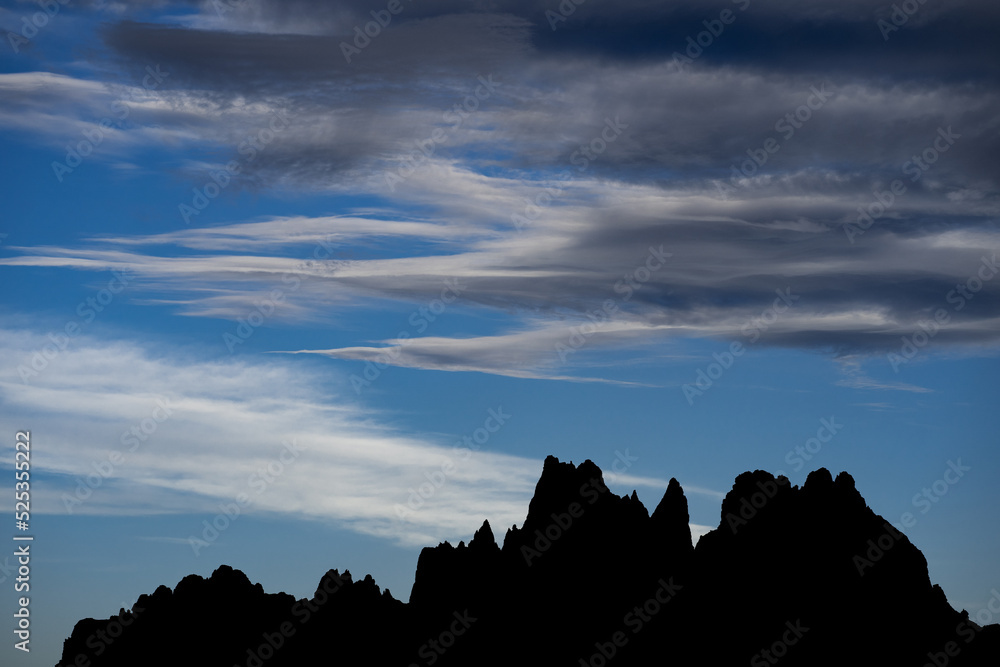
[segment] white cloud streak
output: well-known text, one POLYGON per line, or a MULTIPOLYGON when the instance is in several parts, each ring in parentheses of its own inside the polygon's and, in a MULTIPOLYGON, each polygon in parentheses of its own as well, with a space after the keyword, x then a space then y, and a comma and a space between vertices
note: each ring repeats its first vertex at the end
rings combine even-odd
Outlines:
MULTIPOLYGON (((474 452, 437 437, 406 436, 378 423, 381 416, 337 391, 345 382, 320 378, 303 365, 277 358, 264 362, 241 360, 208 361, 126 342, 104 342, 79 336, 40 375, 26 383, 17 380, 16 366, 50 340, 22 329, 0 331, 1 383, 4 429, 31 428, 34 442, 33 470, 46 476, 47 493, 38 495, 37 512, 95 514, 215 513, 243 492, 254 500, 247 510, 331 522, 344 528, 415 546, 468 538, 486 518, 497 527, 522 523, 541 468, 541 461, 499 452, 491 445, 474 452), (400 513, 410 495, 448 460, 455 468, 417 510, 400 513), (281 455, 288 442, 301 452, 295 458, 281 455), (82 501, 75 491, 83 483, 93 491, 82 501), (262 492, 256 492, 266 474, 275 476, 262 492), (18 415, 16 426, 8 415, 18 415)), ((624 482, 654 487, 659 480, 624 478, 624 482)), ((191 534, 200 535, 201 525, 192 525, 191 534)))

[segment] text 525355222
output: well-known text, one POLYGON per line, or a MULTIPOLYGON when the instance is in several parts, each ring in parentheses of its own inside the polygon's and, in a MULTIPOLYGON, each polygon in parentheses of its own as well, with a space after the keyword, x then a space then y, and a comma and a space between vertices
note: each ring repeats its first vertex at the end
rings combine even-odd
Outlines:
POLYGON ((15 528, 20 532, 13 537, 16 547, 14 551, 18 566, 17 575, 14 581, 14 591, 22 596, 17 598, 17 610, 14 614, 15 623, 14 632, 16 638, 14 646, 19 650, 30 653, 30 599, 26 594, 30 592, 30 543, 33 537, 22 534, 29 529, 30 513, 30 462, 31 444, 29 431, 17 431, 15 438, 15 528))

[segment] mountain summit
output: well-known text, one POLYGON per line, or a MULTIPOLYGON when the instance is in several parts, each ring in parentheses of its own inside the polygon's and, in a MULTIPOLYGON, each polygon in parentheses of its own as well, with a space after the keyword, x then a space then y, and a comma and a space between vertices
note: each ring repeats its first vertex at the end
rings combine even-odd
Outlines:
POLYGON ((680 484, 672 478, 652 516, 635 495, 617 496, 606 487, 601 469, 589 460, 577 466, 547 457, 523 526, 509 528, 500 547, 487 520, 467 544, 429 546, 420 553, 409 603, 396 600, 369 576, 355 582, 349 572, 327 571, 311 598, 298 600, 284 593, 268 594, 239 571, 223 564, 208 579, 188 575, 172 590, 164 586, 107 620, 80 620, 65 643, 60 667, 176 666, 269 667, 330 664, 391 666, 508 665, 581 666, 679 664, 825 666, 840 665, 992 667, 1000 663, 1000 625, 980 626, 949 605, 941 589, 931 583, 923 554, 895 527, 868 508, 849 474, 815 470, 801 487, 761 470, 740 474, 723 501, 719 526, 692 545, 687 502, 680 484))

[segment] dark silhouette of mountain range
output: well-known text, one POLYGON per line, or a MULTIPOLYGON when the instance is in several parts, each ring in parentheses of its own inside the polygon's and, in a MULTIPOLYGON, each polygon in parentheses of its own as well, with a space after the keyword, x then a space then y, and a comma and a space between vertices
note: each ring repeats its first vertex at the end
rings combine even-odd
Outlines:
POLYGON ((939 586, 931 584, 925 558, 908 539, 868 507, 846 471, 834 478, 825 468, 811 473, 801 488, 761 470, 740 474, 722 504, 720 526, 692 545, 687 500, 674 478, 651 516, 634 493, 622 498, 606 488, 601 470, 589 460, 577 466, 547 457, 523 526, 508 529, 501 548, 486 521, 470 541, 425 548, 419 557, 409 604, 381 591, 370 576, 355 582, 349 572, 327 571, 312 598, 298 600, 285 593, 267 594, 241 572, 223 564, 207 579, 192 574, 171 590, 164 586, 108 620, 80 620, 65 643, 60 667, 179 666, 234 667, 345 665, 412 666, 537 665, 541 666, 764 665, 1000 666, 1000 625, 980 626, 950 606, 939 586))

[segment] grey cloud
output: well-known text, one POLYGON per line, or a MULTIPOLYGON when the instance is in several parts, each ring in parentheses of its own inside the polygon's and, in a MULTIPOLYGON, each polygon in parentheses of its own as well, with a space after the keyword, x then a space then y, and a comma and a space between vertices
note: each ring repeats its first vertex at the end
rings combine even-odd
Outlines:
MULTIPOLYGON (((979 42, 999 10, 987 3, 964 3, 959 10, 928 5, 886 43, 874 24, 884 5, 871 2, 793 4, 755 0, 742 20, 690 67, 677 71, 669 54, 713 7, 690 3, 605 5, 586 3, 552 34, 542 22, 547 3, 414 4, 348 64, 339 43, 371 8, 360 3, 254 3, 245 8, 254 30, 197 29, 122 21, 108 27, 104 42, 125 68, 159 64, 173 73, 156 108, 143 112, 183 145, 180 169, 198 184, 275 110, 288 110, 297 120, 245 168, 250 187, 369 196, 379 213, 353 212, 351 219, 295 217, 137 238, 92 238, 85 247, 35 248, 2 263, 87 268, 109 262, 132 266, 189 314, 229 317, 254 290, 297 265, 292 256, 325 235, 356 244, 403 238, 422 244, 422 253, 398 250, 317 276, 288 316, 387 298, 425 304, 449 277, 466 283, 460 307, 508 314, 510 326, 494 340, 502 359, 455 335, 406 351, 405 364, 539 375, 556 373, 542 357, 504 347, 530 331, 577 323, 612 298, 634 332, 599 337, 602 345, 617 347, 681 336, 732 337, 787 286, 802 296, 792 313, 769 329, 760 344, 801 347, 845 355, 889 352, 936 308, 953 308, 948 298, 1000 244, 994 224, 1000 215, 1000 104, 993 51, 979 42), (501 85, 455 128, 444 115, 488 74, 501 85), (674 255, 627 295, 622 284, 660 244, 674 255), (435 129, 448 134, 399 184, 386 185, 435 129), (897 179, 907 189, 886 207, 878 201, 897 179), (153 244, 192 250, 182 256, 151 256, 153 244), (313 35, 288 31, 309 16, 315 19, 313 35), (859 229, 860 209, 875 212, 870 228, 859 229), (864 33, 857 50, 844 46, 864 33), (914 171, 915 155, 929 164, 914 171)), ((988 281, 935 338, 936 346, 995 345, 1000 282, 988 281)), ((24 109, 62 99, 82 114, 107 96, 88 83, 64 79, 60 94, 10 88, 24 109)), ((336 354, 368 359, 379 349, 349 345, 336 354)))

